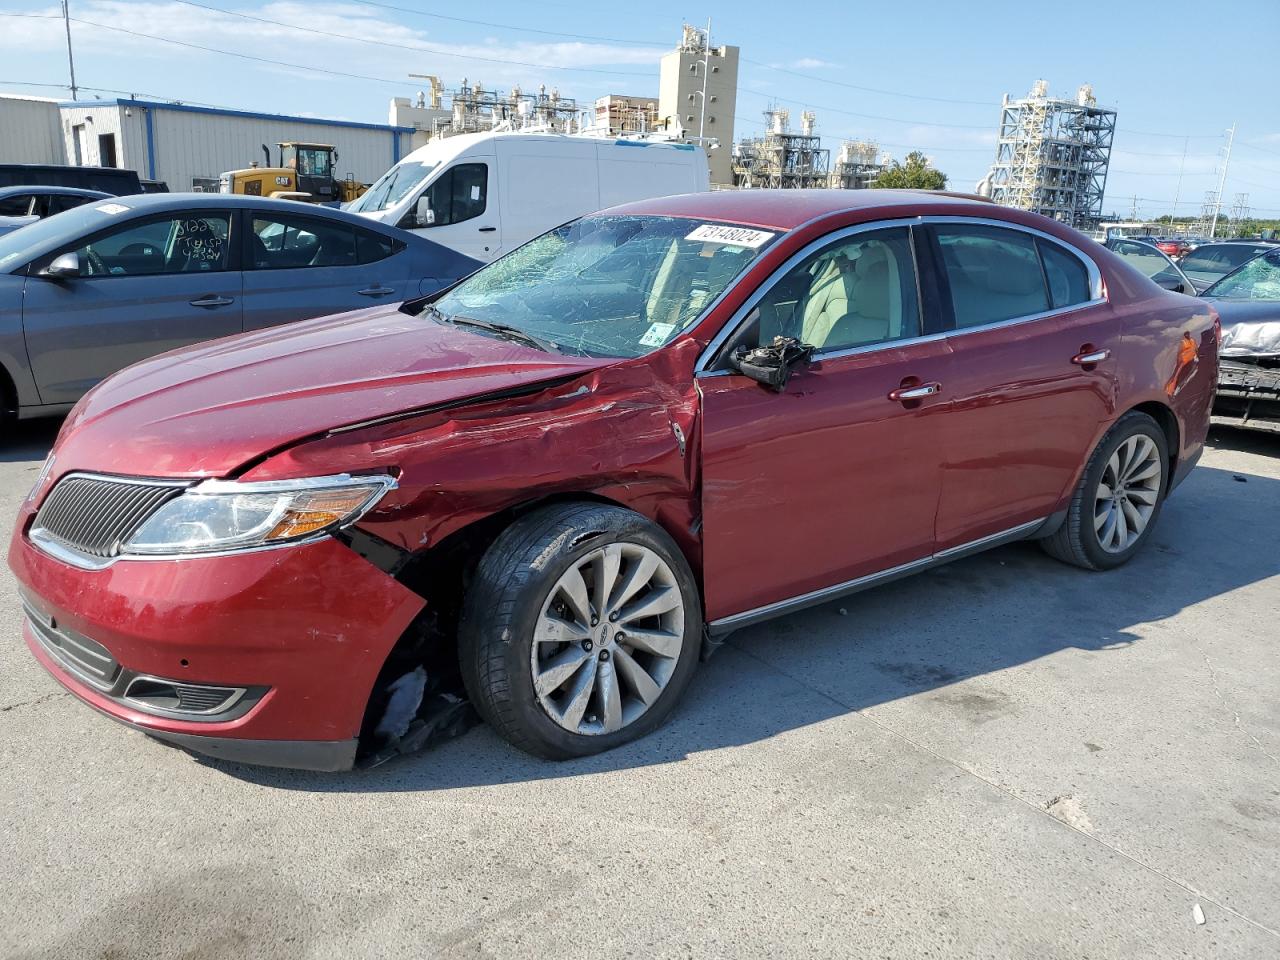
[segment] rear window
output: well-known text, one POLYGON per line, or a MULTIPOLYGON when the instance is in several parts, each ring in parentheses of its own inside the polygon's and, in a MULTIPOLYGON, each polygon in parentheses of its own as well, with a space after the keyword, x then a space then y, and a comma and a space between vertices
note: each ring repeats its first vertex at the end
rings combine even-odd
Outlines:
POLYGON ((1186 256, 1180 263, 1183 271, 1189 274, 1201 272, 1223 275, 1255 256, 1261 251, 1256 248, 1238 245, 1211 245, 1196 250, 1186 256))
MULTIPOLYGON (((957 329, 974 327, 1044 312, 1049 309, 1049 301, 1034 237, 1020 231, 974 224, 947 224, 936 227, 936 233, 949 285, 957 329)), ((1069 282, 1064 285, 1064 297, 1069 291, 1069 282)))

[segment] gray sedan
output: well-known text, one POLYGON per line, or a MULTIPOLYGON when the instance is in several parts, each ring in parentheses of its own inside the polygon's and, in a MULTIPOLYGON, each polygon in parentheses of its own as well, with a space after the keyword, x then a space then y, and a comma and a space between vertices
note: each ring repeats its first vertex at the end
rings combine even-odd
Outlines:
POLYGON ((69 210, 94 200, 109 198, 114 195, 99 191, 69 187, 53 186, 12 186, 0 188, 0 234, 7 233, 45 217, 69 210))
POLYGON ((189 343, 431 293, 478 268, 478 262, 419 236, 333 209, 294 202, 214 194, 154 194, 107 198, 45 219, 0 237, 0 379, 5 414, 24 417, 63 413, 99 380, 139 360, 189 343))

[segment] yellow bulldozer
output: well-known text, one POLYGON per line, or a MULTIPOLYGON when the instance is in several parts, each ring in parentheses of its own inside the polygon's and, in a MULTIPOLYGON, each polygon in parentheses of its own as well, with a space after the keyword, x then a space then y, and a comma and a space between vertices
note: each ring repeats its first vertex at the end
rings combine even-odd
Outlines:
POLYGON ((369 185, 358 182, 349 174, 340 180, 335 174, 335 165, 339 158, 334 145, 291 141, 278 143, 278 164, 272 167, 269 148, 264 143, 262 149, 266 159, 265 167, 254 164, 247 168, 221 173, 219 180, 219 192, 290 199, 319 203, 348 202, 362 195, 369 185))

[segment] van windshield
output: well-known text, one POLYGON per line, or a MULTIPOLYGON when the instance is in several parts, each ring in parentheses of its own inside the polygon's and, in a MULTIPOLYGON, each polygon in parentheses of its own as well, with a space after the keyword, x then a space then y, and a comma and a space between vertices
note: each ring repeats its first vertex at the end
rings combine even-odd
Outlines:
POLYGON ((355 200, 347 209, 353 212, 373 212, 385 210, 395 205, 423 181, 438 166, 438 162, 404 161, 393 167, 373 184, 363 195, 355 200))
POLYGON ((777 232, 681 218, 601 215, 588 217, 554 229, 477 272, 433 304, 441 319, 515 328, 567 352, 596 356, 637 357, 668 343, 686 329, 776 238, 777 232))

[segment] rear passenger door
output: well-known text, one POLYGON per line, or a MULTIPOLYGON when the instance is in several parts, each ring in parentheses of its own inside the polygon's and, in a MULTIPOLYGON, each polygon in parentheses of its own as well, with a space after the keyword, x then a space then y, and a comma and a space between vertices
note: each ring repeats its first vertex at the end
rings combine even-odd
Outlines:
POLYGON ((417 293, 415 277, 413 291, 406 292, 410 266, 404 242, 339 220, 256 210, 246 218, 244 261, 244 300, 245 330, 250 330, 373 306, 381 302, 395 303, 417 293))
POLYGON ((1060 508, 1103 423, 1114 416, 1116 385, 1112 353, 1117 347, 1121 327, 1109 304, 1101 298, 1101 281, 1095 265, 1076 250, 1039 232, 981 222, 956 220, 929 224, 930 248, 940 284, 952 308, 952 328, 946 337, 952 354, 943 385, 949 405, 945 420, 941 492, 935 535, 939 551, 981 539, 1048 516, 1060 508))

